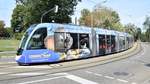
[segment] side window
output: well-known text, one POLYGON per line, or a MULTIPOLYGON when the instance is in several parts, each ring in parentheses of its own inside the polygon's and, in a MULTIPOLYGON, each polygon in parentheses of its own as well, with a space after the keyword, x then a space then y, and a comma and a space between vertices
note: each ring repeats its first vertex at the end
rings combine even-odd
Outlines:
POLYGON ((107 48, 110 48, 111 46, 111 44, 110 35, 106 35, 107 41, 107 48))
POLYGON ((64 52, 65 46, 64 44, 65 40, 65 33, 61 32, 55 32, 54 36, 55 50, 60 52, 64 52))
POLYGON ((78 49, 78 42, 79 44, 78 39, 78 34, 76 33, 67 33, 59 32, 55 32, 54 36, 55 40, 54 38, 55 44, 55 50, 59 52, 64 52, 68 50, 69 49, 78 49))
POLYGON ((64 52, 70 49, 78 49, 89 48, 89 35, 88 34, 84 34, 70 33, 56 32, 55 32, 54 36, 55 40, 54 38, 55 44, 55 50, 59 52, 64 52))
POLYGON ((45 49, 46 48, 44 44, 44 39, 46 38, 47 34, 47 28, 39 28, 41 29, 37 29, 34 33, 29 41, 27 48, 28 50, 41 49, 45 49))
POLYGON ((79 40, 78 35, 77 33, 70 33, 71 36, 73 40, 73 45, 72 43, 71 49, 78 49, 79 44, 79 40))
POLYGON ((87 34, 79 34, 79 41, 80 49, 87 48, 89 48, 89 35, 87 34))
POLYGON ((115 36, 113 35, 111 35, 111 51, 114 52, 115 50, 115 45, 116 47, 115 43, 116 41, 115 40, 115 36))
POLYGON ((100 55, 104 55, 105 54, 106 44, 105 35, 99 35, 99 53, 100 55))
POLYGON ((105 40, 105 35, 99 35, 99 49, 105 49, 106 47, 106 46, 105 43, 106 45, 105 40))
POLYGON ((120 46, 119 44, 120 48, 120 49, 124 49, 125 43, 125 38, 122 36, 119 37, 119 42, 120 46))

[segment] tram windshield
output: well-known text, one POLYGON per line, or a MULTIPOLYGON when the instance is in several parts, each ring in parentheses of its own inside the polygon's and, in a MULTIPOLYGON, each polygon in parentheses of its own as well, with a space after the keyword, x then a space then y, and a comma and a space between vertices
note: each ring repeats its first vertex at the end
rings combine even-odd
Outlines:
POLYGON ((29 36, 29 33, 27 31, 23 37, 22 42, 20 48, 23 49, 24 49, 25 44, 29 36))
POLYGON ((40 49, 46 49, 46 47, 44 43, 44 39, 46 38, 47 34, 47 28, 40 28, 38 29, 37 29, 31 37, 29 41, 27 46, 27 50, 31 50, 40 49))
POLYGON ((24 48, 28 38, 31 33, 36 25, 35 24, 31 26, 26 32, 23 37, 21 41, 21 44, 18 50, 17 51, 17 55, 20 55, 22 52, 24 48))

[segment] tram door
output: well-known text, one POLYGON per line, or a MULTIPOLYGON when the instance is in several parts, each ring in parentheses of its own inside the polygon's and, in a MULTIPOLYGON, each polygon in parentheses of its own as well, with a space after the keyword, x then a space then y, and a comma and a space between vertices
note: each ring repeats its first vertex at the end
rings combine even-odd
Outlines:
POLYGON ((105 35, 99 35, 99 55, 104 55, 106 51, 106 44, 105 35))
POLYGON ((106 46, 107 46, 106 49, 106 54, 110 54, 111 52, 111 35, 106 35, 106 41, 107 39, 106 46))
POLYGON ((116 48, 115 50, 116 47, 115 42, 116 44, 115 37, 114 35, 111 35, 111 51, 112 53, 116 52, 116 48))

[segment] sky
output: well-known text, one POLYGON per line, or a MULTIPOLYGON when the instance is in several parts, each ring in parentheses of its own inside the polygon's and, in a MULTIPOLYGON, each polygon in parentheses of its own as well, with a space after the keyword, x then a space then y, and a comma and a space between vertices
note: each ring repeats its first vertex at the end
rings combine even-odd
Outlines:
POLYGON ((6 27, 10 27, 11 24, 10 23, 11 18, 13 11, 13 10, 15 7, 15 0, 0 0, 0 20, 3 20, 5 24, 6 27))
MULTIPOLYGON (((132 23, 136 25, 137 26, 142 28, 142 25, 145 19, 146 14, 147 15, 150 15, 150 0, 107 0, 107 2, 105 3, 101 3, 105 0, 81 0, 83 1, 79 3, 76 8, 74 15, 72 16, 73 20, 75 16, 76 17, 79 18, 80 16, 80 11, 85 8, 90 10, 91 11, 94 7, 95 5, 99 3, 100 4, 103 6, 109 7, 115 11, 119 14, 120 18, 122 24, 132 23)), ((0 0, 0 20, 4 20, 5 23, 9 28, 10 24, 11 17, 14 7, 15 9, 15 0, 0 0)))

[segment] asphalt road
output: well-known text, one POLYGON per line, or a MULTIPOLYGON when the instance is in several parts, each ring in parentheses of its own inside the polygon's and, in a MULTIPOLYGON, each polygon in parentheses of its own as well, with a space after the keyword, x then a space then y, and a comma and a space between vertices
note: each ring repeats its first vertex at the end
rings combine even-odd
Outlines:
POLYGON ((63 66, 60 64, 46 64, 42 65, 22 66, 18 66, 15 64, 1 64, 0 67, 0 84, 150 84, 150 44, 144 43, 142 43, 141 46, 142 50, 137 54, 134 56, 124 59, 116 61, 106 63, 95 66, 84 68, 77 69, 66 71, 65 70, 57 73, 50 73, 55 70, 56 72, 55 68, 58 67, 63 66))

